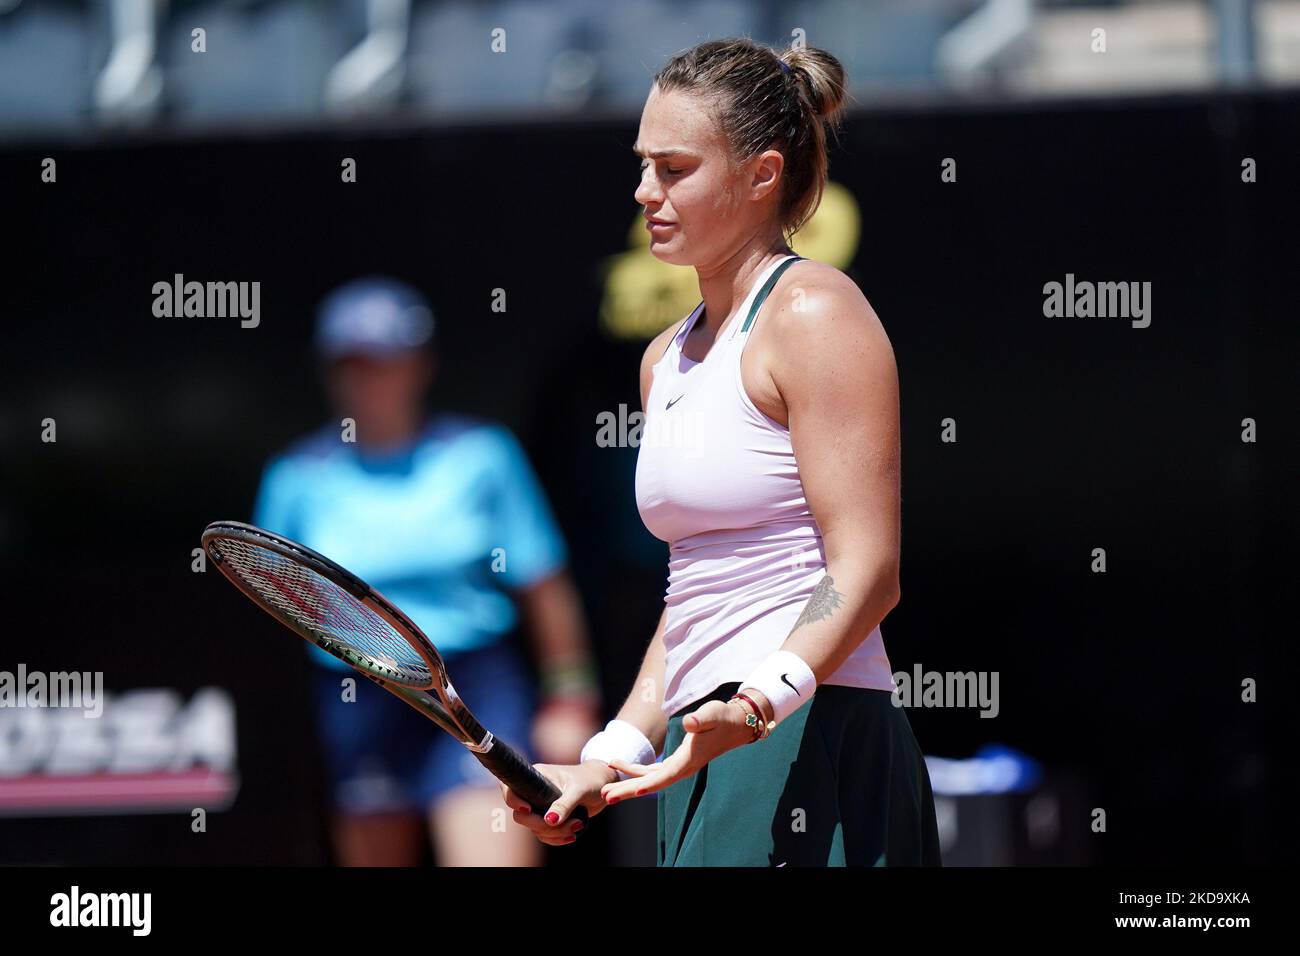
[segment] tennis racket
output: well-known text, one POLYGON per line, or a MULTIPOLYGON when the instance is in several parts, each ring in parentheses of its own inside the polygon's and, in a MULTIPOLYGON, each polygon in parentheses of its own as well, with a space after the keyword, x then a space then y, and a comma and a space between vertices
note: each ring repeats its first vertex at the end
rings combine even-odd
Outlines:
MULTIPOLYGON (((252 525, 230 521, 210 523, 201 537, 208 558, 239 590, 283 625, 394 694, 464 744, 485 768, 531 805, 537 814, 544 814, 561 792, 538 772, 519 752, 484 728, 456 693, 443 660, 435 646, 405 614, 367 584, 331 560, 302 545, 252 525)), ((570 816, 586 822, 587 810, 579 805, 570 816)))

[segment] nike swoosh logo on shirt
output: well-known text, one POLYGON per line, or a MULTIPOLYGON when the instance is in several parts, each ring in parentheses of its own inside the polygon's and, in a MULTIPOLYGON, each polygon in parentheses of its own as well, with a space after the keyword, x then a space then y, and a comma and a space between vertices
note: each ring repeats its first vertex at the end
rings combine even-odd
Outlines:
POLYGON ((672 400, 667 403, 665 410, 671 409, 674 404, 679 401, 684 397, 684 394, 672 400))
POLYGON ((787 684, 791 689, 795 691, 796 695, 801 696, 798 691, 795 687, 788 679, 788 672, 781 675, 781 680, 787 684))

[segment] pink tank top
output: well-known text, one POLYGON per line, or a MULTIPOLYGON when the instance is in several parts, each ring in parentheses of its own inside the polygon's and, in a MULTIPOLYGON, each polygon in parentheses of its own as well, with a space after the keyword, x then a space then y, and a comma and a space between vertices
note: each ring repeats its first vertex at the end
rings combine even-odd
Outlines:
MULTIPOLYGON (((663 711, 671 715, 724 684, 743 680, 766 656, 782 646, 826 568, 821 533, 805 499, 788 429, 758 410, 747 394, 741 379, 741 353, 764 301, 779 277, 799 256, 788 256, 764 270, 728 326, 724 328, 701 363, 682 355, 681 344, 703 311, 702 302, 685 321, 654 369, 637 460, 636 498, 645 527, 670 545, 664 640, 666 657, 663 711)), ((879 626, 865 638, 826 683, 892 691, 896 689, 879 626)))

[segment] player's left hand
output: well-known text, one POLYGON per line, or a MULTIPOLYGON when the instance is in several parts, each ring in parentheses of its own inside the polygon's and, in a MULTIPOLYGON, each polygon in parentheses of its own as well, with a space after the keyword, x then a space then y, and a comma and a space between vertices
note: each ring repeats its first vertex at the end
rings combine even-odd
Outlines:
POLYGON ((628 779, 608 784, 600 791, 608 806, 622 799, 653 793, 693 774, 714 758, 728 751, 752 743, 755 731, 744 723, 750 709, 740 701, 724 702, 715 700, 707 702, 683 718, 683 727, 686 733, 681 743, 670 756, 659 762, 647 765, 626 763, 620 760, 609 761, 609 766, 630 775, 628 779))

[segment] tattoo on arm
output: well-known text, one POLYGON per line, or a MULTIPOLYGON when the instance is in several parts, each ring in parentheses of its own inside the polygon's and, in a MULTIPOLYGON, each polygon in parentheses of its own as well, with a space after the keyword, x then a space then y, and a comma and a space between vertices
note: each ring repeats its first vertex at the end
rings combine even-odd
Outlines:
POLYGON ((791 633, 804 624, 818 621, 829 617, 836 608, 841 606, 843 597, 833 586, 833 580, 828 574, 819 582, 792 629, 791 633))

